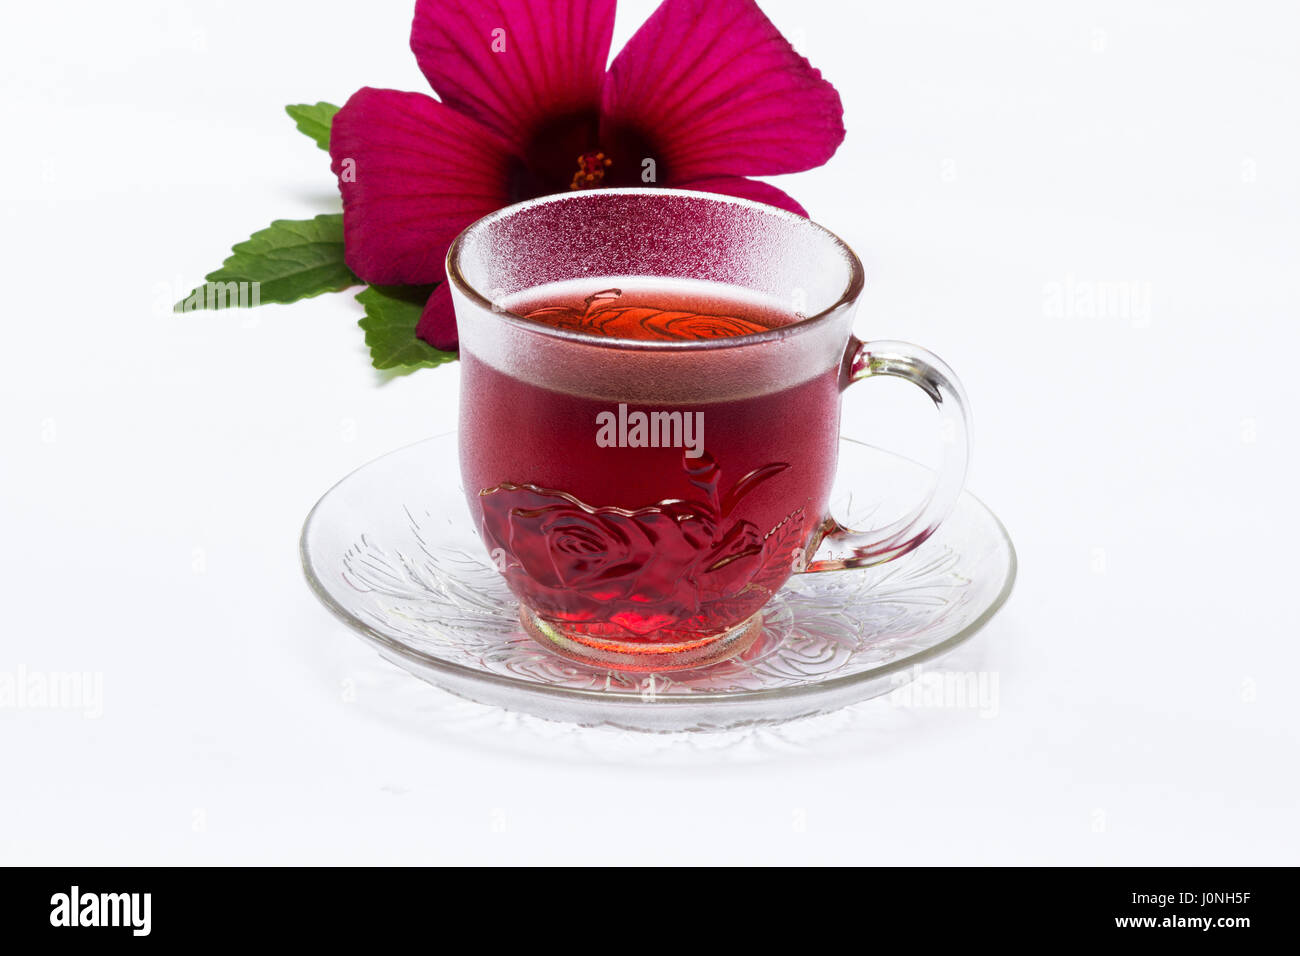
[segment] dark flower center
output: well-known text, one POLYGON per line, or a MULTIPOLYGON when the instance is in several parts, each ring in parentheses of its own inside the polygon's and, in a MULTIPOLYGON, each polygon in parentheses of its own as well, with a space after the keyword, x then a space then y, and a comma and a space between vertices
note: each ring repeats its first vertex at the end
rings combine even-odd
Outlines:
POLYGON ((509 198, 513 202, 571 190, 613 187, 665 185, 667 177, 648 138, 633 128, 601 129, 596 112, 585 112, 556 118, 545 123, 535 131, 510 175, 509 198))

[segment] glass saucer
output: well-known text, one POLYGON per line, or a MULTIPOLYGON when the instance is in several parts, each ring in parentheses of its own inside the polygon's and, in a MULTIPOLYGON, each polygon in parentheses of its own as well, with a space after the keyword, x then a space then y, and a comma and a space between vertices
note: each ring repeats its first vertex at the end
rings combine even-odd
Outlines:
MULTIPOLYGON (((518 605, 481 545, 460 489, 456 436, 448 433, 396 451, 363 466, 330 489, 307 517, 300 543, 306 579, 322 602, 390 661, 428 682, 468 699, 555 720, 656 732, 721 730, 818 714, 893 690, 976 633, 1004 603, 1013 586, 1016 564, 1013 546, 998 518, 974 496, 964 492, 947 521, 918 549, 890 563, 871 568, 796 575, 763 611, 763 631, 742 656, 694 670, 652 674, 599 670, 558 656, 527 635, 519 622, 518 605)), ((870 528, 906 511, 934 478, 928 468, 863 443, 843 438, 832 511, 845 525, 870 528), (875 501, 840 493, 838 489, 875 488, 875 501)))

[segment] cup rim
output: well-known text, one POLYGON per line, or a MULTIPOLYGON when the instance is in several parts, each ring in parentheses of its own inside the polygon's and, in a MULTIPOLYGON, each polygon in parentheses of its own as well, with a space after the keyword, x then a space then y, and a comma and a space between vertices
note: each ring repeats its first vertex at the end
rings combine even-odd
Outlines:
POLYGON ((863 265, 854 250, 838 235, 810 218, 761 202, 731 195, 686 189, 637 187, 617 188, 550 194, 506 206, 479 219, 462 230, 450 244, 445 262, 447 280, 472 302, 503 322, 527 332, 596 347, 644 351, 696 351, 729 348, 781 340, 822 326, 856 301, 865 284, 863 265), (508 216, 545 204, 591 198, 598 194, 655 196, 662 195, 709 199, 735 206, 754 208, 802 225, 812 225, 845 254, 850 273, 846 287, 832 304, 813 315, 776 328, 742 335, 710 339, 672 340, 637 340, 602 336, 549 326, 496 306, 465 277, 460 267, 460 253, 466 238, 472 233, 508 216))

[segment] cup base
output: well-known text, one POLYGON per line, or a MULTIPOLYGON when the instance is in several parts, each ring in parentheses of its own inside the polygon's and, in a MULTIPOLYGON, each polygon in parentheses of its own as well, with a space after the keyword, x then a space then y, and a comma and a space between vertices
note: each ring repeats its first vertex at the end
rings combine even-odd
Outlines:
POLYGON ((522 604, 518 615, 524 630, 537 641, 562 656, 592 666, 630 672, 667 672, 702 667, 728 659, 747 650, 761 632, 763 616, 759 613, 723 632, 685 641, 659 642, 618 640, 575 626, 565 626, 544 619, 522 604))

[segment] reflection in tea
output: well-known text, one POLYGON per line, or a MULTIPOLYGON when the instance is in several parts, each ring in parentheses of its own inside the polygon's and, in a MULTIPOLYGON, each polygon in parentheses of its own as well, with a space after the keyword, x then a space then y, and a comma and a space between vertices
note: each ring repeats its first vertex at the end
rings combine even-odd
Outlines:
POLYGON ((576 303, 559 290, 535 292, 518 303, 513 309, 529 319, 558 328, 589 334, 643 341, 694 340, 731 337, 763 332, 798 318, 769 306, 766 310, 752 302, 735 301, 725 314, 714 314, 719 302, 695 301, 690 294, 673 296, 663 290, 652 288, 625 296, 622 288, 611 288, 595 293, 576 303), (557 304, 537 305, 553 297, 559 297, 557 304))

